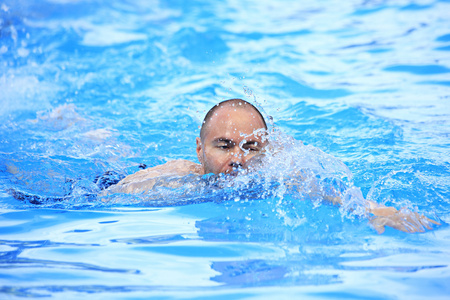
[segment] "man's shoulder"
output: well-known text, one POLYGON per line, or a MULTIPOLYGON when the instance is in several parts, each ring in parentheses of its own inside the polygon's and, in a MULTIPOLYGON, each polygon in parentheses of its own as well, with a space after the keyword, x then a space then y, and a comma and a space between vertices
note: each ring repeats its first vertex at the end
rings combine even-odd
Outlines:
POLYGON ((141 170, 124 178, 121 182, 123 184, 131 182, 142 181, 152 178, 164 176, 185 176, 191 174, 201 175, 201 165, 188 160, 180 159, 175 160, 169 161, 161 165, 156 166, 141 170))
POLYGON ((113 185, 103 192, 103 196, 114 193, 144 193, 151 190, 156 183, 157 182, 166 178, 177 176, 186 176, 191 174, 196 175, 201 175, 201 165, 187 160, 173 160, 164 164, 142 170, 128 176, 115 185, 113 185))
POLYGON ((158 172, 160 176, 163 175, 182 176, 190 174, 194 174, 201 175, 201 165, 188 160, 182 159, 178 159, 176 160, 169 161, 164 164, 153 167, 149 169, 143 170, 142 171, 154 172, 158 172))

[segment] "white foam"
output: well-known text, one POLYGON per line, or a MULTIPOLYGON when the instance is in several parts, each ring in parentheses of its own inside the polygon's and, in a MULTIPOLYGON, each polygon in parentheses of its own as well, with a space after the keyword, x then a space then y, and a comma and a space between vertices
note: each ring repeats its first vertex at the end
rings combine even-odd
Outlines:
POLYGON ((108 46, 131 42, 144 40, 147 38, 145 34, 135 33, 120 30, 112 26, 100 26, 94 27, 90 31, 85 34, 81 43, 87 46, 108 46))

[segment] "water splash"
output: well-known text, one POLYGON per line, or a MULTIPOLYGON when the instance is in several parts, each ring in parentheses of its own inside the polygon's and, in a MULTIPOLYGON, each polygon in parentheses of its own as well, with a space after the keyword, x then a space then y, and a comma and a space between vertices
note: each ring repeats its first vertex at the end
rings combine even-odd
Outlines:
MULTIPOLYGON (((209 175, 167 176, 158 178, 151 189, 139 194, 116 194, 105 196, 100 196, 102 188, 97 182, 84 178, 66 182, 66 196, 55 197, 42 194, 40 198, 34 196, 26 198, 24 191, 17 197, 24 201, 26 206, 33 206, 72 209, 105 209, 128 206, 137 207, 159 207, 182 206, 205 203, 212 203, 223 207, 223 214, 227 215, 225 222, 238 222, 242 226, 259 227, 264 223, 283 228, 280 232, 290 228, 294 230, 307 224, 326 229, 330 227, 329 223, 322 224, 328 217, 318 218, 319 214, 330 214, 326 207, 333 203, 345 203, 338 209, 332 207, 331 214, 338 215, 340 220, 365 215, 365 201, 359 189, 353 185, 352 175, 347 166, 337 159, 310 145, 306 145, 281 132, 276 127, 267 136, 270 145, 263 154, 251 159, 247 169, 243 169, 231 175, 209 175)), ((227 224, 233 228, 234 224, 227 224)))

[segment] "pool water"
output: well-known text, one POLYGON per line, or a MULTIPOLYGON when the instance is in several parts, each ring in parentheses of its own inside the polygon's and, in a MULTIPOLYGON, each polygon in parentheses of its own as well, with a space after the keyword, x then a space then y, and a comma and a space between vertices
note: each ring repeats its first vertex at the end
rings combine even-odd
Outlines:
POLYGON ((178 1, 127 1, 3 0, 0 4, 0 287, 1 299, 43 298, 138 299, 158 298, 223 299, 447 299, 450 294, 450 142, 450 1, 178 1), (418 211, 442 224, 425 233, 409 234, 389 228, 379 236, 365 217, 326 203, 286 189, 285 181, 290 179, 282 160, 267 172, 270 179, 239 177, 240 182, 222 188, 194 187, 189 177, 184 189, 162 189, 149 196, 116 195, 110 199, 90 196, 99 191, 94 179, 110 170, 124 176, 138 171, 140 165, 155 166, 174 159, 196 160, 195 141, 204 113, 218 101, 238 97, 256 103, 274 123, 275 137, 289 152, 288 161, 299 167, 310 163, 315 176, 377 202, 418 211), (14 199, 11 190, 45 199, 41 204, 14 199))

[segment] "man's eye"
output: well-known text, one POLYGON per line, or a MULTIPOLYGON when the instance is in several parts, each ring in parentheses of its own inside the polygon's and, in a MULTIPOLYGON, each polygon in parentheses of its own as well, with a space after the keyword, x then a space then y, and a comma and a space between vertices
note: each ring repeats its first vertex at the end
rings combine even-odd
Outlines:
POLYGON ((244 145, 244 147, 242 147, 246 150, 251 151, 260 151, 260 148, 258 146, 254 145, 244 145))
POLYGON ((226 145, 217 145, 217 148, 224 150, 226 150, 230 148, 230 146, 225 144, 226 145))

